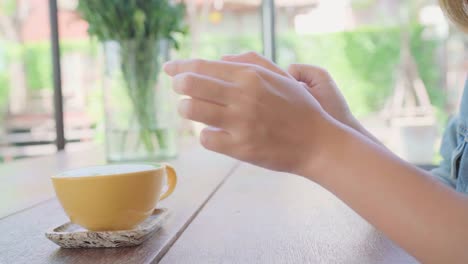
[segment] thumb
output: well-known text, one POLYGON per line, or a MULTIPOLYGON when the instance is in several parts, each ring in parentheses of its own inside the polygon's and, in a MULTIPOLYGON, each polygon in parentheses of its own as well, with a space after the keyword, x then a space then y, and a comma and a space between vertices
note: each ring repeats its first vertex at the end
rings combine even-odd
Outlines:
POLYGON ((288 68, 288 73, 294 78, 298 81, 306 84, 307 86, 312 87, 322 82, 331 80, 330 74, 324 69, 316 66, 305 64, 291 64, 288 68))

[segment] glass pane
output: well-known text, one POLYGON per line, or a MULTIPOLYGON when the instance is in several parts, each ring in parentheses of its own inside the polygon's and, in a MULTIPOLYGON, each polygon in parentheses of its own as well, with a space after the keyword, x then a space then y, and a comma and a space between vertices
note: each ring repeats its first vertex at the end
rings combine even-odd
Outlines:
POLYGON ((278 63, 284 67, 297 62, 317 65, 325 68, 330 72, 345 96, 352 111, 366 127, 391 149, 407 160, 415 163, 428 164, 436 163, 439 159, 438 150, 441 134, 450 116, 456 112, 465 79, 467 48, 466 39, 455 30, 450 28, 435 0, 417 1, 370 0, 307 0, 302 1, 276 1, 278 41, 278 63))
POLYGON ((179 57, 188 58, 199 57, 207 59, 220 59, 221 55, 252 51, 262 52, 260 1, 232 0, 225 1, 221 0, 192 0, 190 1, 185 1, 187 6, 187 20, 190 32, 177 55, 179 57))
MULTIPOLYGON (((222 55, 231 54, 235 54, 250 51, 262 52, 262 45, 260 0, 251 1, 245 0, 191 0, 185 2, 187 6, 187 20, 190 32, 181 46, 181 49, 174 55, 178 58, 189 58, 220 59, 222 55)), ((182 126, 184 130, 190 131, 194 129, 195 133, 199 133, 203 125, 196 124, 193 127, 191 122, 184 120, 182 126)))
MULTIPOLYGON (((93 143, 104 145, 106 137, 105 132, 106 118, 104 114, 104 103, 109 103, 109 96, 103 95, 103 86, 105 82, 106 63, 102 45, 96 39, 89 36, 87 32, 87 22, 81 19, 76 10, 78 1, 74 0, 59 1, 59 15, 63 94, 64 98, 65 132, 67 143, 67 150, 86 147, 93 143)), ((171 52, 171 58, 193 58, 218 59, 224 54, 238 53, 253 50, 258 52, 262 51, 259 1, 230 0, 232 1, 193 0, 186 2, 186 21, 189 28, 189 35, 180 38, 180 48, 171 52)), ((183 136, 193 131, 192 122, 183 121, 181 128, 183 136)))
POLYGON ((44 0, 29 1, 1 0, 0 5, 0 60, 0 163, 17 159, 52 153, 56 152, 55 143, 55 124, 53 114, 53 98, 52 73, 50 49, 50 33, 49 28, 48 1, 44 0))

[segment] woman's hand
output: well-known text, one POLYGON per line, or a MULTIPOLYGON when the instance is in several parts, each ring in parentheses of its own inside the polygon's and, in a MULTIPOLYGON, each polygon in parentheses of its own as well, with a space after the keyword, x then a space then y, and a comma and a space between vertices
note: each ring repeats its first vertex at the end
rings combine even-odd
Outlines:
POLYGON ((301 86, 309 91, 316 99, 327 113, 340 122, 349 126, 354 126, 355 119, 351 113, 345 99, 330 75, 326 70, 315 66, 303 64, 294 64, 290 65, 287 73, 285 71, 269 60, 255 52, 242 53, 244 54, 224 56, 222 60, 241 63, 254 64, 265 68, 289 78, 300 82, 301 86))
POLYGON ((293 79, 299 82, 301 86, 310 92, 328 114, 343 124, 352 128, 374 141, 380 143, 373 135, 366 130, 352 114, 346 101, 332 77, 325 69, 307 64, 295 64, 289 65, 288 73, 269 60, 255 52, 242 53, 244 54, 224 56, 223 60, 232 62, 252 64, 260 66, 270 70, 288 78, 293 79))
POLYGON ((304 167, 310 168, 323 154, 329 150, 334 134, 335 122, 322 108, 315 98, 295 80, 287 76, 253 64, 219 61, 193 60, 181 60, 167 63, 164 68, 167 74, 173 77, 173 84, 175 92, 192 97, 180 101, 179 110, 180 114, 185 118, 204 123, 212 127, 204 129, 201 134, 201 144, 208 149, 228 155, 241 160, 274 170, 290 172, 299 174, 304 167))

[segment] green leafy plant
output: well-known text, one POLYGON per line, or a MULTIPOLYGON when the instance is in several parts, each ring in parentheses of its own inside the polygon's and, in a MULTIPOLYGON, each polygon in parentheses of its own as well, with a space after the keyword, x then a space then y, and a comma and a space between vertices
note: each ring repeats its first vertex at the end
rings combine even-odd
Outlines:
POLYGON ((165 136, 161 131, 155 130, 151 127, 155 122, 153 90, 158 80, 158 73, 161 67, 159 44, 162 40, 168 40, 170 45, 178 49, 177 34, 186 34, 187 28, 184 23, 185 11, 184 3, 173 4, 171 0, 164 0, 80 0, 77 9, 80 14, 89 24, 88 33, 103 42, 112 41, 119 43, 120 65, 126 88, 127 94, 131 101, 140 129, 140 138, 145 146, 147 151, 152 152, 156 147, 152 139, 155 133, 160 147, 164 148, 166 143, 165 136))

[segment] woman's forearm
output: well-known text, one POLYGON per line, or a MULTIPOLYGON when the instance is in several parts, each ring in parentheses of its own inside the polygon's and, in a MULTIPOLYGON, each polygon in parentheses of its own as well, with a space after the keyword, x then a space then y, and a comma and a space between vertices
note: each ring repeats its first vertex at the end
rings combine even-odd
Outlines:
POLYGON ((401 160, 386 149, 347 127, 337 124, 336 144, 330 148, 334 154, 333 159, 323 159, 319 166, 304 172, 305 176, 314 180, 332 192, 362 216, 410 253, 425 263, 468 263, 468 250, 466 246, 468 242, 468 199, 464 196, 438 182, 425 172, 401 160))
POLYGON ((378 139, 363 126, 358 120, 353 117, 352 116, 352 121, 350 121, 350 125, 349 126, 358 132, 372 141, 382 146, 384 146, 380 140, 378 139))

